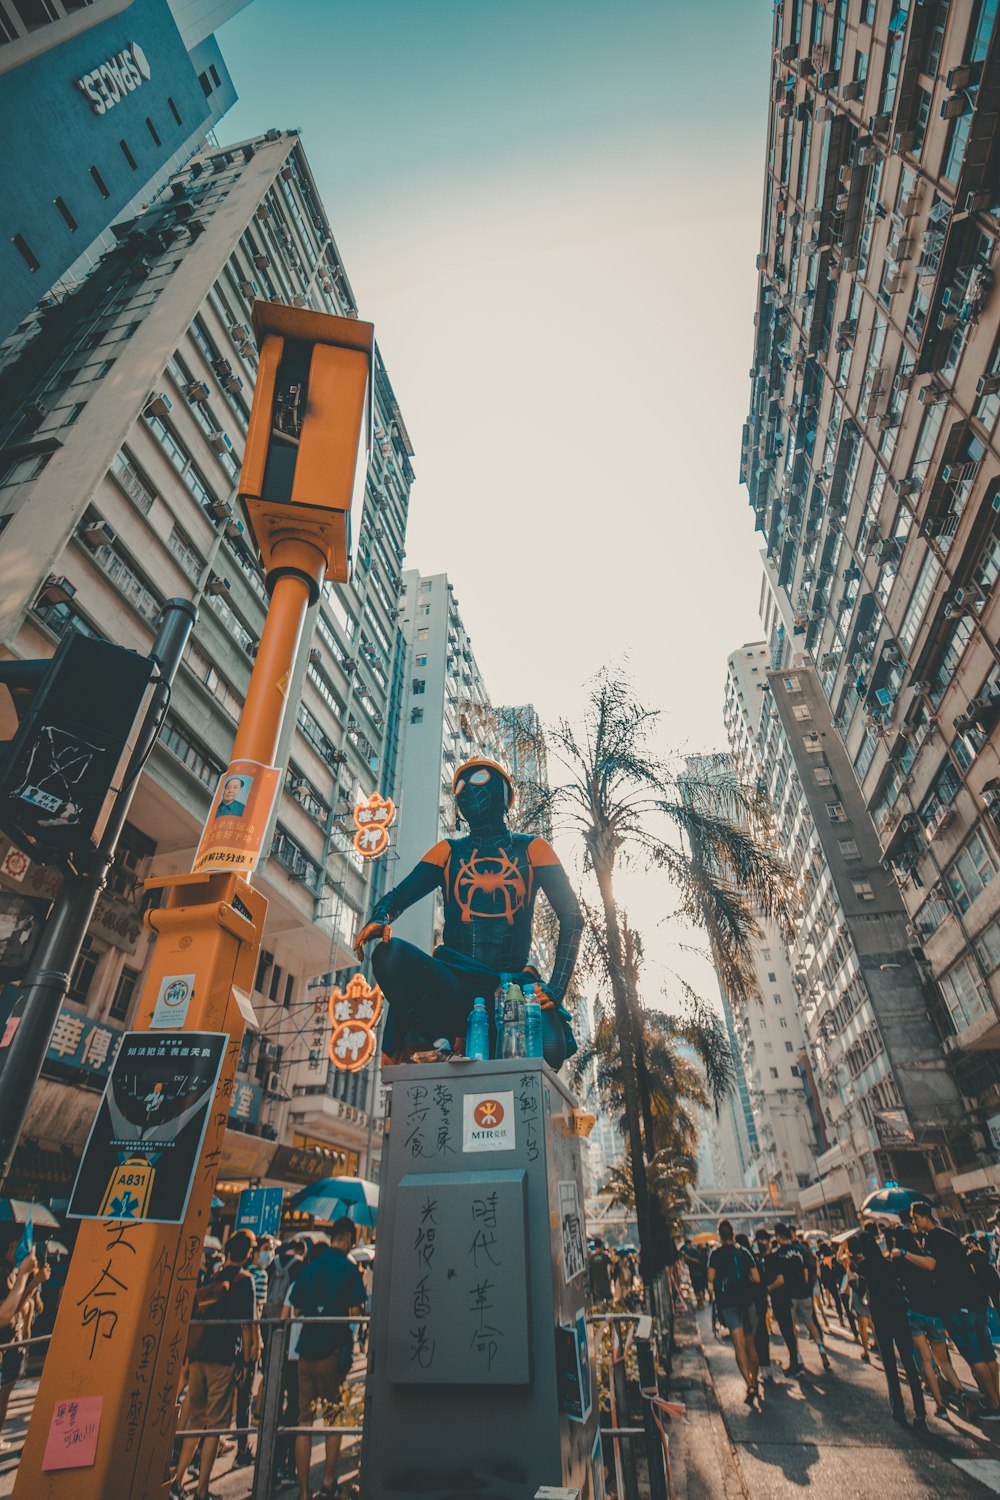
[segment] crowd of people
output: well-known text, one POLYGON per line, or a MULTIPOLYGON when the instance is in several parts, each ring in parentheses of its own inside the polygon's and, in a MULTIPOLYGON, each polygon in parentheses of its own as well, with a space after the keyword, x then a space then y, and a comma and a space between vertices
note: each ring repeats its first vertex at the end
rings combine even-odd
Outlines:
POLYGON ((588 1277, 592 1305, 597 1306, 613 1302, 622 1302, 633 1292, 639 1289, 639 1274, 636 1248, 629 1245, 620 1246, 617 1250, 605 1244, 603 1238, 597 1237, 588 1242, 588 1277))
POLYGON ((815 1354, 825 1372, 832 1370, 826 1335, 834 1323, 857 1344, 861 1362, 880 1361, 893 1421, 927 1431, 927 1396, 938 1418, 946 1417, 950 1408, 979 1423, 1000 1422, 1000 1373, 993 1338, 1000 1340, 1000 1278, 996 1266, 998 1248, 994 1236, 959 1235, 941 1225, 931 1204, 917 1200, 904 1217, 873 1219, 834 1240, 811 1239, 787 1223, 757 1229, 752 1240, 724 1219, 718 1225, 718 1245, 712 1250, 685 1241, 681 1254, 697 1306, 710 1302, 716 1332, 731 1337, 748 1407, 760 1408, 766 1384, 811 1373, 809 1363, 815 1354), (963 1381, 953 1362, 953 1354, 969 1370, 973 1384, 963 1381), (788 1359, 782 1370, 776 1346, 779 1335, 788 1359), (913 1416, 907 1414, 903 1385, 908 1389, 913 1416))
MULTIPOLYGON (((353 1362, 357 1324, 311 1320, 356 1318, 367 1310, 368 1292, 363 1271, 352 1258, 357 1230, 350 1218, 340 1218, 327 1230, 282 1243, 241 1228, 230 1235, 222 1253, 208 1252, 196 1295, 187 1349, 187 1372, 178 1427, 181 1433, 209 1430, 211 1436, 179 1438, 170 1492, 174 1500, 191 1495, 184 1482, 194 1475, 194 1500, 212 1500, 210 1478, 221 1446, 233 1444, 222 1430, 235 1427, 235 1467, 254 1463, 249 1431, 258 1413, 261 1362, 278 1321, 292 1319, 282 1378, 281 1428, 292 1428, 320 1417, 327 1426, 338 1422, 347 1401, 346 1381, 353 1362)), ((279 1440, 275 1477, 297 1484, 300 1500, 328 1500, 336 1494, 341 1437, 327 1432, 324 1438, 324 1473, 320 1490, 311 1491, 312 1435, 283 1435, 279 1440)))

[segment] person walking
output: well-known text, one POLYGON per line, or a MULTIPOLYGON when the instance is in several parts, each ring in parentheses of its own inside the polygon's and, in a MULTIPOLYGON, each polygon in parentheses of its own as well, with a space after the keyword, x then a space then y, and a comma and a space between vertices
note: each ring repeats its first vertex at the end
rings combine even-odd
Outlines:
POLYGON ((965 1248, 958 1236, 938 1225, 933 1207, 924 1201, 917 1201, 910 1206, 910 1221, 921 1247, 919 1252, 900 1248, 899 1255, 910 1263, 931 1272, 941 1302, 943 1319, 948 1335, 970 1368, 988 1409, 978 1412, 978 1419, 987 1422, 1000 1421, 1000 1392, 995 1385, 990 1367, 993 1360, 993 1348, 987 1332, 984 1339, 982 1326, 974 1316, 977 1296, 965 1248))
MULTIPOLYGON (((793 1240, 791 1228, 784 1224, 776 1224, 774 1233, 777 1244, 775 1276, 767 1289, 771 1292, 784 1289, 788 1295, 792 1318, 798 1325, 816 1343, 824 1370, 830 1371, 831 1363, 814 1313, 813 1294, 801 1244, 793 1240)), ((800 1356, 796 1368, 789 1373, 798 1374, 806 1372, 800 1356)))
POLYGON ((801 1363, 791 1304, 791 1296, 782 1274, 780 1251, 777 1241, 765 1228, 757 1230, 756 1239, 759 1253, 764 1257, 763 1282, 770 1299, 771 1307, 788 1351, 789 1362, 785 1374, 795 1377, 805 1373, 805 1368, 801 1363))
POLYGON ((766 1231, 758 1229, 755 1243, 751 1243, 746 1236, 737 1236, 737 1243, 744 1244, 751 1254, 758 1271, 759 1280, 755 1288, 756 1327, 754 1341, 761 1381, 765 1384, 774 1383, 777 1378, 777 1371, 771 1360, 768 1296, 765 1273, 767 1246, 766 1231), (765 1237, 762 1245, 761 1235, 765 1237))
POLYGON ((602 1238, 596 1237, 588 1257, 588 1275, 592 1304, 612 1301, 612 1273, 614 1269, 614 1258, 605 1246, 602 1238))
POLYGON ((987 1360, 989 1384, 994 1395, 1000 1398, 1000 1371, 990 1329, 989 1313, 995 1312, 1000 1301, 1000 1277, 989 1261, 983 1245, 975 1234, 969 1234, 964 1240, 973 1290, 971 1307, 976 1335, 982 1350, 988 1352, 987 1360))
POLYGON ((871 1344, 874 1336, 867 1293, 867 1287, 862 1271, 860 1254, 852 1248, 852 1243, 858 1236, 853 1236, 841 1245, 837 1258, 845 1273, 846 1279, 845 1295, 849 1311, 853 1320, 852 1326, 856 1328, 862 1351, 860 1358, 863 1362, 871 1364, 871 1344))
POLYGON ((910 1227, 902 1225, 892 1233, 897 1272, 907 1303, 907 1320, 926 1384, 935 1402, 935 1416, 942 1417, 947 1414, 945 1387, 953 1394, 961 1409, 965 1403, 962 1384, 951 1363, 940 1295, 932 1273, 919 1265, 906 1252, 920 1252, 920 1246, 910 1227))
MULTIPOLYGON (((238 1360, 253 1368, 260 1355, 260 1330, 256 1315, 254 1283, 247 1268, 256 1250, 256 1236, 250 1230, 238 1230, 228 1238, 224 1265, 215 1278, 197 1291, 189 1341, 189 1382, 179 1422, 180 1430, 229 1427, 232 1418, 238 1360)), ((170 1491, 173 1500, 179 1500, 185 1475, 200 1448, 197 1500, 212 1500, 209 1489, 211 1474, 221 1439, 217 1436, 183 1438, 170 1491)))
POLYGON ((758 1363, 754 1339, 757 1324, 756 1299, 761 1277, 750 1251, 735 1243, 733 1227, 729 1220, 724 1219, 717 1224, 721 1245, 711 1253, 707 1270, 707 1285, 720 1319, 732 1336, 736 1363, 746 1383, 745 1404, 752 1407, 759 1399, 758 1363))
POLYGON ((867 1284, 874 1331, 883 1366, 893 1420, 903 1426, 909 1425, 903 1402, 897 1363, 897 1354, 909 1387, 914 1410, 914 1426, 926 1432, 926 1407, 907 1316, 907 1302, 892 1261, 883 1254, 874 1224, 868 1224, 855 1239, 861 1262, 861 1270, 867 1284))
MULTIPOLYGON (((356 1227, 350 1219, 343 1216, 334 1222, 329 1232, 329 1242, 306 1262, 292 1288, 293 1314, 294 1318, 344 1318, 363 1311, 366 1293, 359 1269, 348 1257, 356 1242, 356 1227)), ((348 1323, 315 1323, 303 1322, 298 1342, 299 1420, 312 1420, 319 1410, 328 1426, 343 1404, 346 1384, 353 1357, 353 1340, 348 1323)), ((337 1488, 336 1473, 342 1439, 338 1433, 325 1434, 325 1465, 320 1500, 334 1500, 337 1488)), ((303 1433, 296 1438, 295 1453, 300 1500, 310 1500, 311 1436, 303 1433)))

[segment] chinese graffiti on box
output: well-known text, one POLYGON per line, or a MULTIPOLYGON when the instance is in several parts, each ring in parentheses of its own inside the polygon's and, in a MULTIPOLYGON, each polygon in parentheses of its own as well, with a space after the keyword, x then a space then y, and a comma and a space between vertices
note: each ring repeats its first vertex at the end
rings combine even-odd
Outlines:
POLYGON ((333 1029, 330 1038, 328 1051, 330 1060, 336 1068, 346 1071, 357 1071, 366 1065, 374 1054, 376 1043, 376 1026, 382 1010, 383 1000, 382 993, 378 986, 370 987, 360 974, 355 974, 348 983, 344 991, 334 987, 328 998, 328 1014, 333 1029))
POLYGON ((357 830, 353 840, 354 848, 363 858, 371 860, 379 858, 387 852, 390 843, 389 830, 395 818, 396 810, 393 800, 384 798, 375 790, 367 800, 358 804, 353 811, 353 817, 357 830))

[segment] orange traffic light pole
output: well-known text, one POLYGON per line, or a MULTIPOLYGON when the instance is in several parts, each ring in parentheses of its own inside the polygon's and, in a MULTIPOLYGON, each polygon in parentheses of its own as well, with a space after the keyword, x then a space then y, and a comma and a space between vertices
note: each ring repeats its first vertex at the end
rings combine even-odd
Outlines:
MULTIPOLYGON (((177 1418, 176 1399, 192 1305, 266 911, 266 902, 243 875, 214 863, 210 847, 197 859, 198 872, 148 882, 165 893, 164 905, 146 915, 156 939, 135 1029, 150 1030, 160 995, 176 976, 194 977, 182 1030, 227 1034, 225 1055, 182 1223, 93 1218, 81 1223, 17 1476, 15 1500, 149 1500, 163 1495, 177 1418), (72 1443, 52 1441, 57 1425, 67 1426, 67 1401, 97 1426, 90 1463, 74 1465, 72 1443)), ((241 500, 266 570, 270 603, 231 758, 272 768, 288 703, 288 690, 308 611, 325 579, 347 579, 347 527, 361 434, 367 438, 374 336, 369 324, 260 303, 253 313, 261 354, 240 487, 241 500)), ((205 849, 224 776, 201 844, 205 849)), ((252 872, 256 851, 251 851, 245 869, 252 872)))

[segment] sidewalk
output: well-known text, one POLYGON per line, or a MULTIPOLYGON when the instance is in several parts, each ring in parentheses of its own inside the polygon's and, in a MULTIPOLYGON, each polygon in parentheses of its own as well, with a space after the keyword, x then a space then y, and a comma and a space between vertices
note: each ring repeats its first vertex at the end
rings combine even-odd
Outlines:
MULTIPOLYGON (((827 1376, 812 1345, 805 1343, 802 1358, 813 1374, 767 1389, 761 1411, 748 1410, 743 1403, 745 1386, 736 1368, 731 1342, 713 1337, 709 1312, 681 1311, 677 1331, 678 1349, 671 1395, 688 1406, 688 1421, 670 1424, 675 1500, 798 1500, 805 1488, 821 1500, 970 1500, 1000 1493, 1000 1434, 953 1415, 939 1421, 929 1406, 928 1435, 892 1423, 881 1364, 863 1365, 858 1346, 835 1326, 827 1340, 833 1367, 827 1376)), ((785 1348, 778 1339, 771 1347, 784 1358, 785 1348)))

